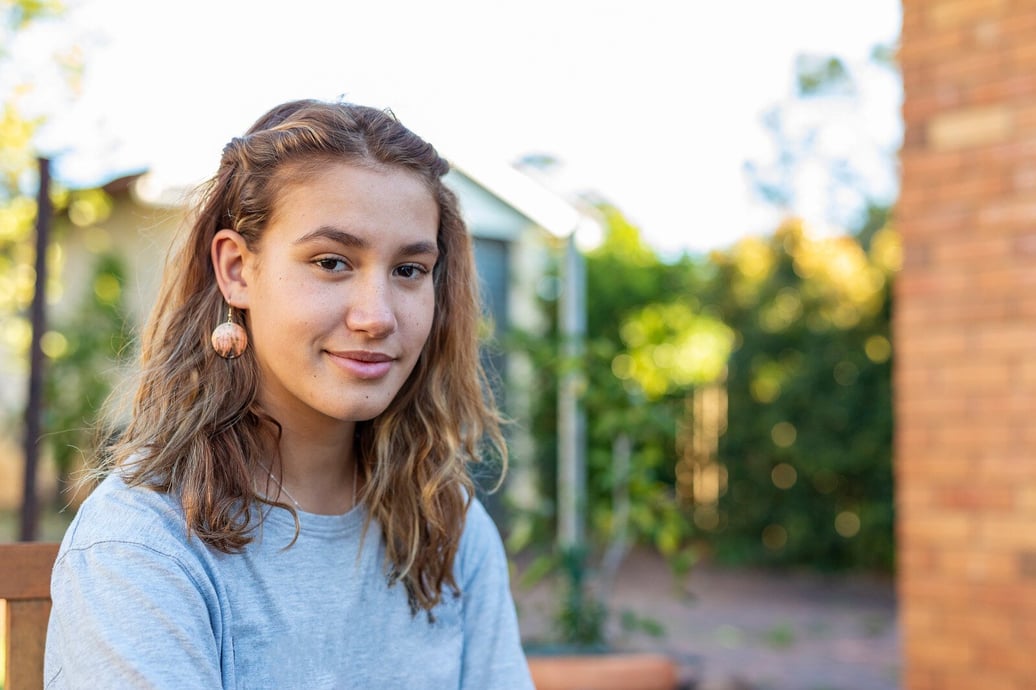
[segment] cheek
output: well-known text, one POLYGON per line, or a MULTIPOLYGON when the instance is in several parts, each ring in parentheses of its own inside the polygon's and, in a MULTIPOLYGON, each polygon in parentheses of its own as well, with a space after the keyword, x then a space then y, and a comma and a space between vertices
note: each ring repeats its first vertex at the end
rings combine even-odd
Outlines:
POLYGON ((426 342, 434 324, 436 308, 435 307, 435 298, 434 293, 418 301, 408 315, 408 322, 415 341, 420 341, 422 347, 426 342))
POLYGON ((428 311, 422 313, 420 317, 422 326, 422 330, 424 338, 427 339, 435 322, 435 314, 434 305, 427 310, 428 311))

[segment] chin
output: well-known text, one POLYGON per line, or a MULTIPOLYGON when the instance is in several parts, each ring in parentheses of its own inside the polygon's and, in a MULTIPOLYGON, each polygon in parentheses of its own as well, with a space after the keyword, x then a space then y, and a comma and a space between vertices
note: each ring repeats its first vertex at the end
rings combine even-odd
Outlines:
POLYGON ((361 423, 371 421, 384 413, 396 400, 405 386, 367 386, 351 383, 345 384, 347 393, 341 397, 328 397, 324 396, 312 401, 313 407, 328 417, 343 422, 361 423))
POLYGON ((388 408, 391 400, 382 405, 372 403, 354 406, 350 406, 344 409, 330 410, 326 413, 328 416, 343 422, 368 422, 378 417, 388 408))

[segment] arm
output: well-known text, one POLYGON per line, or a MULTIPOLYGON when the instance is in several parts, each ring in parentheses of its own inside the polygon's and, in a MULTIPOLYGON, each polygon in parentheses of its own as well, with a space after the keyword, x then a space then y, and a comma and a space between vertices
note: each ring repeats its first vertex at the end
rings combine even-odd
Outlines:
POLYGON ((533 687, 521 643, 516 613, 510 589, 507 558, 498 531, 480 502, 474 501, 468 513, 464 536, 461 543, 459 568, 464 632, 461 687, 467 689, 498 688, 517 689, 533 687))
POLYGON ((48 688, 83 687, 187 688, 219 688, 223 686, 220 668, 220 618, 207 604, 216 600, 210 584, 193 574, 184 560, 137 543, 106 541, 83 548, 70 548, 57 559, 52 578, 53 605, 47 639, 45 680, 48 688))

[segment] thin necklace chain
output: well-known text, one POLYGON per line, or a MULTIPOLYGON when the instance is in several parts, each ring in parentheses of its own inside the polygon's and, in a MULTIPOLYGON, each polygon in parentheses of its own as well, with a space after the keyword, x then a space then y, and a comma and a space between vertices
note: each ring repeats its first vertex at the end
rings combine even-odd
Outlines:
MULTIPOLYGON (((298 510, 305 511, 300 504, 284 486, 280 480, 275 476, 269 468, 265 468, 270 479, 276 483, 279 488, 298 510)), ((357 464, 354 460, 351 493, 351 499, 350 510, 356 505, 357 471, 357 464)))

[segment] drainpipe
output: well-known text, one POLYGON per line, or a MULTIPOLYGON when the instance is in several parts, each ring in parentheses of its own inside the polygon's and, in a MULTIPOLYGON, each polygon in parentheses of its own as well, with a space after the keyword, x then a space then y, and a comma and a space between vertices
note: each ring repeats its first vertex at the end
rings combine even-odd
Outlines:
POLYGON ((563 280, 559 306, 559 323, 562 346, 562 369, 558 392, 558 541, 563 552, 583 548, 585 544, 586 468, 585 415, 582 403, 582 397, 586 384, 583 369, 583 353, 586 328, 586 305, 585 262, 576 244, 576 233, 574 229, 566 238, 564 262, 562 266, 563 280))

